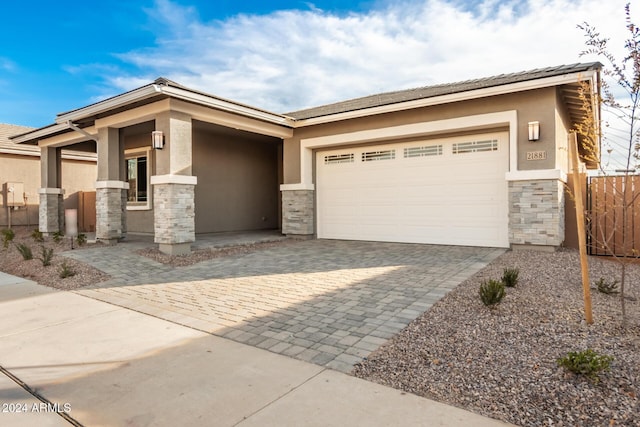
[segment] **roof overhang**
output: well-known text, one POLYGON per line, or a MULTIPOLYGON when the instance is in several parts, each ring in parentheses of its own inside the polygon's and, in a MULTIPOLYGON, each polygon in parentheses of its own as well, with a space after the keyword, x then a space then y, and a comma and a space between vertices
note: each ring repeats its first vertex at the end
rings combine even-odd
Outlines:
MULTIPOLYGON (((54 124, 10 138, 15 142, 37 144, 40 140, 52 138, 75 131, 73 127, 89 130, 108 122, 120 113, 148 107, 162 100, 177 100, 192 105, 200 111, 207 110, 225 115, 225 120, 219 124, 232 127, 238 123, 231 116, 266 124, 272 134, 283 138, 297 128, 389 113, 508 94, 550 87, 562 87, 565 95, 567 108, 572 121, 579 120, 584 113, 573 100, 575 96, 574 92, 581 82, 589 82, 594 94, 600 91, 599 75, 600 65, 595 63, 581 69, 546 77, 542 77, 451 93, 345 111, 303 119, 296 119, 285 115, 273 113, 246 105, 193 90, 165 79, 158 79, 153 83, 82 108, 59 114, 54 124)), ((595 106, 596 122, 599 123, 599 106, 595 106)), ((257 132, 262 129, 258 126, 247 130, 257 132)))
MULTIPOLYGON (((17 155, 31 157, 40 157, 41 153, 39 148, 28 145, 23 147, 15 148, 0 147, 0 154, 17 155)), ((61 150, 61 159, 84 161, 97 162, 97 155, 94 153, 71 150, 61 150)))
POLYGON ((301 119, 296 122, 296 127, 303 127, 382 114, 445 104, 513 93, 544 88, 578 83, 582 81, 597 81, 598 70, 590 70, 531 80, 478 89, 396 103, 344 112, 306 119, 301 119))
POLYGON ((283 115, 269 112, 232 101, 176 86, 154 83, 82 108, 59 114, 56 119, 54 124, 18 135, 11 138, 15 143, 36 143, 40 140, 48 138, 64 133, 73 131, 75 126, 82 128, 94 125, 96 121, 114 114, 148 104, 158 100, 170 98, 179 100, 231 114, 257 120, 289 129, 294 128, 295 120, 283 115))

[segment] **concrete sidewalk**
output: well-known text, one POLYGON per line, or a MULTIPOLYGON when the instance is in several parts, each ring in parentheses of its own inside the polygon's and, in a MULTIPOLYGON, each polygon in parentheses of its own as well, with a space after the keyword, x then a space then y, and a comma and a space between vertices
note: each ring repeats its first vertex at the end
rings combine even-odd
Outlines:
POLYGON ((89 426, 199 426, 204 425, 227 426, 275 425, 308 426, 356 425, 377 426, 402 425, 445 426, 504 426, 508 424, 366 381, 319 366, 211 335, 130 310, 68 292, 56 291, 0 273, 0 366, 7 372, 0 372, 0 426, 47 426, 70 425, 55 410, 64 412, 79 424, 89 426), (24 383, 44 399, 44 403, 25 391, 14 379, 24 383))

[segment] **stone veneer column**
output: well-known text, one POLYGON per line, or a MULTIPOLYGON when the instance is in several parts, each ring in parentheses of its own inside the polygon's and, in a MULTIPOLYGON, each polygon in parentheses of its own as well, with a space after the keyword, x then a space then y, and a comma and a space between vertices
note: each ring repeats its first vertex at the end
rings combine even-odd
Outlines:
POLYGON ((118 128, 98 128, 97 151, 97 180, 95 185, 96 191, 96 237, 98 241, 109 244, 114 244, 126 235, 126 216, 127 192, 129 185, 126 181, 126 171, 124 167, 124 145, 118 128))
POLYGON ((184 255, 190 253, 192 244, 195 240, 195 186, 197 182, 197 177, 184 175, 162 175, 150 177, 153 188, 154 226, 154 241, 159 244, 159 251, 171 255, 184 255))
POLYGON ((558 247, 564 242, 564 184, 561 180, 552 179, 549 180, 509 181, 509 204, 510 208, 509 219, 509 237, 511 245, 558 247))
POLYGON ((299 190, 282 190, 282 233, 288 235, 314 235, 314 190, 301 189, 299 190))
POLYGON ((64 190, 59 188, 39 188, 39 230, 46 235, 57 232, 64 231, 64 203, 63 198, 64 190))
POLYGON ((104 243, 110 244, 114 244, 126 235, 126 212, 127 192, 129 184, 122 181, 96 181, 96 238, 104 243))
POLYGON ((39 229, 42 233, 47 234, 64 231, 64 204, 63 199, 64 191, 61 187, 61 149, 54 147, 40 147, 41 188, 38 190, 39 196, 39 229))

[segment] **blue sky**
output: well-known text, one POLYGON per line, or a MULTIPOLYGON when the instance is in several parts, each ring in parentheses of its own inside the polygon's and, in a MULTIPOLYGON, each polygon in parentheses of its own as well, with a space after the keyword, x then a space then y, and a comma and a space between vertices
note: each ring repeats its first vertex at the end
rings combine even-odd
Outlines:
POLYGON ((57 1, 39 0, 2 2, 3 23, 0 27, 0 122, 39 127, 54 122, 55 115, 146 84, 160 75, 194 88, 279 113, 375 93, 594 59, 578 57, 584 40, 576 25, 586 20, 614 39, 624 27, 623 1, 579 0, 444 0, 306 1, 152 0, 57 1))

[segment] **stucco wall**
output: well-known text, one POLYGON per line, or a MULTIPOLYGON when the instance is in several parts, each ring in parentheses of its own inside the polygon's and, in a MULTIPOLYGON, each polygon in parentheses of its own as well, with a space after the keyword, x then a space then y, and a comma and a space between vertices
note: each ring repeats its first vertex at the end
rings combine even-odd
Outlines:
POLYGON ((127 210, 127 231, 134 233, 154 233, 154 218, 153 209, 143 210, 137 211, 127 210))
POLYGON ((545 88, 529 91, 474 100, 422 108, 330 123, 296 129, 293 137, 284 141, 284 182, 288 184, 300 183, 300 139, 365 130, 454 118, 502 111, 517 110, 518 118, 518 168, 522 170, 545 169, 554 169, 556 162, 555 137, 556 129, 556 88, 545 88), (527 123, 531 121, 539 121, 541 130, 540 140, 534 143, 528 141, 528 129, 527 123), (526 152, 532 150, 547 150, 547 159, 533 162, 526 160, 526 152))
MULTIPOLYGON (((196 128, 193 132, 193 175, 198 177, 198 183, 195 188, 195 197, 196 233, 265 229, 274 229, 279 227, 279 189, 278 166, 278 145, 275 139, 259 141, 252 140, 235 135, 224 135, 196 128)), ((127 227, 129 232, 154 233, 154 210, 127 210, 127 227)), ((142 134, 124 135, 124 149, 147 148, 150 143, 149 131, 142 134)), ((155 150, 149 151, 152 175, 158 174, 158 154, 165 154, 163 148, 162 153, 155 150)))
MULTIPOLYGON (((24 184, 24 188, 27 198, 29 217, 27 221, 27 209, 23 207, 12 211, 12 225, 31 225, 35 228, 38 223, 38 209, 39 199, 38 190, 40 186, 40 158, 36 156, 24 156, 8 154, 0 154, 0 183, 1 187, 0 196, 0 226, 6 226, 8 222, 8 210, 5 203, 6 191, 4 184, 8 182, 20 182, 24 184)), ((96 180, 96 163, 74 160, 62 159, 62 177, 61 186, 65 190, 64 199, 64 209, 78 209, 78 191, 95 191, 94 185, 96 180)))
POLYGON ((568 136, 571 129, 571 122, 563 101, 561 92, 558 89, 556 97, 556 117, 555 128, 557 144, 556 151, 557 152, 556 159, 556 167, 568 174, 570 170, 570 165, 568 149, 568 136))
POLYGON ((193 165, 193 174, 198 177, 198 183, 195 188, 196 233, 266 229, 278 228, 279 220, 278 144, 274 141, 256 141, 234 136, 227 136, 198 130, 194 132, 193 165))

